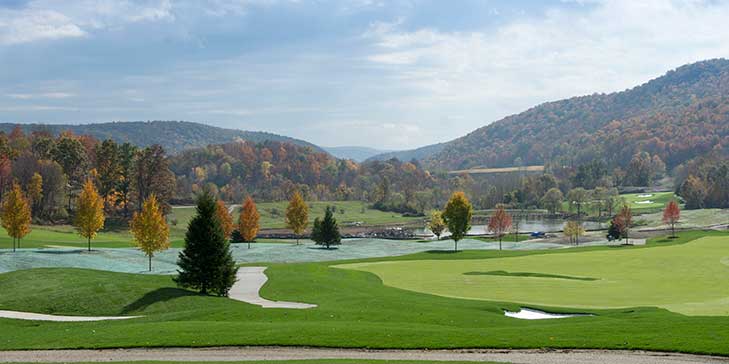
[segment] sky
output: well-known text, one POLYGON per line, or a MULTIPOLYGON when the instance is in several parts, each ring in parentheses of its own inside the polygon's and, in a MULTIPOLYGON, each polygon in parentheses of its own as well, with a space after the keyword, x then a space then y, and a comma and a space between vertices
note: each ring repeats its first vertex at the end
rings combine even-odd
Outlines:
POLYGON ((0 0, 0 122, 79 123, 143 120, 186 120, 230 128, 267 131, 299 138, 324 146, 362 146, 398 150, 451 140, 504 117, 543 103, 573 96, 620 91, 645 82, 686 63, 729 56, 729 1, 589 0, 574 1, 404 0, 179 0, 0 0))

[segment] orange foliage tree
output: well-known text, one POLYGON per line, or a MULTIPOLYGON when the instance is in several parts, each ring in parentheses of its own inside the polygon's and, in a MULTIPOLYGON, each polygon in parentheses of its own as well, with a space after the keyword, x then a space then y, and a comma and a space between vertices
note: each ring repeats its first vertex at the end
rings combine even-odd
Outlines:
POLYGON ((504 208, 500 205, 490 219, 489 218, 488 229, 491 231, 498 237, 499 241, 499 250, 503 249, 502 248, 502 239, 505 233, 511 228, 512 224, 512 217, 506 212, 504 208))
POLYGON ((244 241, 248 242, 248 248, 250 248, 250 242, 255 240, 259 227, 259 222, 260 216, 257 210, 256 205, 252 198, 249 196, 244 203, 241 210, 239 221, 239 231, 244 241))
POLYGON ((224 233, 225 239, 230 240, 234 227, 233 219, 229 212, 228 208, 222 200, 218 200, 216 203, 216 214, 219 220, 224 233))
POLYGON ((665 224, 670 224, 672 233, 671 237, 674 238, 676 237, 675 232, 675 224, 679 223, 680 215, 680 208, 678 204, 675 200, 670 200, 667 204, 664 210, 662 219, 665 224))

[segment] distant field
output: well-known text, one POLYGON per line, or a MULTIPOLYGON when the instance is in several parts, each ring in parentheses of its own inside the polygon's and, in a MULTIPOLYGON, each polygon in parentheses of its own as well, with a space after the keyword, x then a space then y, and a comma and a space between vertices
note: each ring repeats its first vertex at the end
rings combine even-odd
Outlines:
POLYGON ((465 173, 470 174, 486 174, 501 173, 526 172, 539 172, 544 171, 544 166, 526 166, 524 167, 513 167, 491 168, 475 168, 463 170, 458 170, 447 172, 450 174, 461 174, 465 173))
POLYGON ((669 201, 673 199, 679 199, 673 192, 657 192, 655 193, 649 193, 627 194, 620 195, 629 205, 634 212, 642 213, 657 210, 662 210, 669 201))
MULTIPOLYGON (((326 206, 336 206, 335 217, 341 227, 357 223, 361 223, 365 225, 372 225, 396 223, 404 223, 422 220, 422 218, 412 217, 405 217, 398 213, 385 212, 369 208, 368 204, 358 201, 319 201, 315 202, 306 202, 309 206, 309 220, 311 225, 316 217, 323 217, 326 206)), ((258 203, 257 207, 261 217, 260 222, 261 228, 285 228, 285 213, 288 201, 268 202, 258 203)), ((177 234, 184 231, 194 212, 194 207, 174 207, 171 218, 177 218, 177 225, 170 228, 177 234)), ((234 219, 238 219, 239 209, 237 206, 234 210, 234 219)))

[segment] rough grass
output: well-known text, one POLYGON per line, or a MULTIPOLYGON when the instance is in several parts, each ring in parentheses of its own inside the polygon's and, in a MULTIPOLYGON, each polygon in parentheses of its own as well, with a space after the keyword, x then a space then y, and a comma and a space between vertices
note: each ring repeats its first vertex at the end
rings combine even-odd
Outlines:
MULTIPOLYGON (((560 320, 525 321, 504 317, 503 309, 517 310, 519 306, 512 303, 456 299, 388 287, 374 274, 331 267, 332 263, 271 264, 267 272, 269 279, 261 294, 268 299, 317 303, 319 308, 306 310, 265 309, 223 298, 201 296, 178 290, 167 277, 123 274, 73 269, 40 269, 0 274, 0 309, 73 314, 134 315, 143 314, 145 318, 112 322, 60 323, 0 319, 0 332, 9 333, 0 339, 0 349, 144 347, 150 346, 291 345, 384 348, 558 348, 641 349, 729 355, 729 317, 682 316, 664 309, 650 307, 606 310, 583 310, 598 315, 560 320)), ((436 260, 488 261, 506 257, 545 256, 555 258, 575 252, 618 252, 644 249, 649 252, 664 249, 656 246, 675 246, 705 234, 698 232, 681 234, 680 239, 654 240, 647 247, 623 248, 589 247, 572 250, 528 252, 469 251, 456 253, 437 252, 365 261, 436 260)), ((567 307, 534 307, 555 312, 569 312, 575 309, 567 307)), ((728 236, 720 233, 707 233, 716 236, 728 236)))

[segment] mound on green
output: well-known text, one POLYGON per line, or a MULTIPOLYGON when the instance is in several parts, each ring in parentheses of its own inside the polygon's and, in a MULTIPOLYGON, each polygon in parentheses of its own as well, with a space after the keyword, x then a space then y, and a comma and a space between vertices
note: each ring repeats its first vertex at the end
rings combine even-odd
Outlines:
POLYGON ((686 315, 706 315, 729 316, 729 239, 725 237, 705 237, 686 244, 640 249, 609 249, 481 260, 426 260, 361 263, 345 265, 339 267, 375 273, 388 286, 448 297, 471 299, 516 302, 521 304, 596 309, 650 306, 663 308, 686 315))

